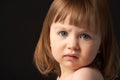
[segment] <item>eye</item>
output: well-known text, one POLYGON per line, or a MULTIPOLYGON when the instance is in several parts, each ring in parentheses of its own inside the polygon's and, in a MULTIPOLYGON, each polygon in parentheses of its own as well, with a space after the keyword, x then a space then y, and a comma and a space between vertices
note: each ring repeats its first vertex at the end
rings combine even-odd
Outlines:
POLYGON ((88 34, 84 33, 83 32, 80 36, 80 38, 84 39, 87 40, 85 39, 90 39, 90 36, 88 34))
POLYGON ((58 36, 59 35, 64 37, 68 35, 69 34, 65 31, 62 31, 58 32, 58 36))

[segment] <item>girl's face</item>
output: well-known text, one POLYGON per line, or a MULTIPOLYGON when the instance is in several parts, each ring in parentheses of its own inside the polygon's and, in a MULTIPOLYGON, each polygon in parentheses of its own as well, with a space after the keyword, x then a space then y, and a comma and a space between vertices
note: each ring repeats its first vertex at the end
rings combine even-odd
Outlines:
MULTIPOLYGON (((53 23, 52 24, 50 30, 50 45, 52 53, 52 54, 55 59, 60 65, 61 68, 65 68, 75 70, 82 67, 87 66, 94 60, 99 50, 100 45, 101 41, 101 38, 99 34, 93 32, 94 29, 89 30, 83 27, 77 27, 73 25, 70 25, 69 22, 69 18, 67 18, 64 22, 64 23, 59 22, 53 23)), ((82 26, 85 24, 81 25, 82 26)))

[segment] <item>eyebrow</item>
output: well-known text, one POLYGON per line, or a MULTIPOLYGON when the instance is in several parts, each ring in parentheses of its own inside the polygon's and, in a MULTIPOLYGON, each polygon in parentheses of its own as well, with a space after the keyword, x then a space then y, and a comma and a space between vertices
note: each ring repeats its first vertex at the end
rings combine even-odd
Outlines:
POLYGON ((58 28, 62 29, 66 29, 64 25, 62 24, 57 24, 59 25, 54 25, 55 29, 60 29, 58 28))
MULTIPOLYGON (((65 25, 61 24, 53 26, 55 27, 55 29, 65 29, 65 30, 69 30, 70 31, 66 26, 68 25, 65 26, 65 25)), ((85 31, 85 32, 91 32, 83 27, 77 27, 76 25, 75 27, 79 28, 79 29, 81 29, 81 31, 85 31)), ((74 25, 73 25, 74 26, 74 25)))
POLYGON ((72 30, 67 28, 63 25, 57 25, 56 27, 55 25, 55 30, 66 30, 70 32, 72 30))
POLYGON ((55 27, 55 29, 67 29, 65 28, 60 26, 56 26, 58 27, 55 27))
MULTIPOLYGON (((62 30, 72 31, 66 28, 65 25, 61 24, 61 23, 59 25, 54 25, 56 31, 58 29, 59 30, 59 29, 62 29, 62 30)), ((86 29, 84 27, 78 27, 78 28, 82 28, 79 30, 80 33, 82 31, 82 32, 85 32, 93 35, 94 34, 94 35, 97 35, 92 31, 91 30, 87 30, 87 28, 86 29)), ((77 26, 76 26, 77 27, 77 26)))

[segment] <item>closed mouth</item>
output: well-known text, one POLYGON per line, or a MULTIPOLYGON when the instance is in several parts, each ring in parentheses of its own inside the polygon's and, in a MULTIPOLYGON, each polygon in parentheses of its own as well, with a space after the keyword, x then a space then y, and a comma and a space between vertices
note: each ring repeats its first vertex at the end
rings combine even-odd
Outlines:
POLYGON ((78 56, 74 55, 68 55, 70 54, 62 56, 64 57, 73 58, 74 59, 78 59, 78 56))

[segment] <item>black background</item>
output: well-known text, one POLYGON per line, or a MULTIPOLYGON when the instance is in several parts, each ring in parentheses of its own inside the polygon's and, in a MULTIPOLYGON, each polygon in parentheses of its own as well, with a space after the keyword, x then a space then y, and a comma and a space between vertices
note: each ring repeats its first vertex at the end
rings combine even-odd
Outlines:
MULTIPOLYGON (((53 0, 3 0, 5 1, 0 1, 0 8, 1 6, 0 13, 1 13, 0 18, 0 30, 1 34, 0 43, 1 48, 0 57, 0 80, 53 80, 55 79, 54 75, 50 75, 47 77, 42 76, 38 71, 35 66, 33 62, 33 58, 35 47, 37 43, 40 33, 43 21, 49 7, 52 1, 53 0)), ((120 11, 119 7, 120 7, 118 0, 109 0, 110 8, 112 13, 114 30, 117 38, 118 43, 120 43, 120 21, 119 23, 120 15, 120 11)))

